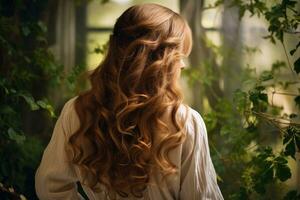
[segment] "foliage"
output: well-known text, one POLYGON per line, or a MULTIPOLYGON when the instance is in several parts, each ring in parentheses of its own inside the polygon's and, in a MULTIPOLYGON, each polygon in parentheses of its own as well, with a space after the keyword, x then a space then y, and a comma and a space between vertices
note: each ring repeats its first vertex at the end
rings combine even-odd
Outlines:
MULTIPOLYGON (((264 17, 267 22, 268 35, 263 37, 273 43, 281 43, 286 54, 287 62, 276 60, 270 68, 257 75, 255 70, 256 66, 245 66, 241 72, 242 84, 234 93, 233 100, 219 95, 217 102, 209 103, 209 107, 204 116, 209 133, 213 159, 217 170, 222 191, 226 199, 299 199, 300 191, 290 190, 285 183, 292 177, 292 172, 288 163, 296 161, 296 153, 300 151, 300 128, 299 117, 297 113, 285 114, 282 107, 276 107, 273 103, 273 95, 291 96, 295 99, 289 103, 295 103, 300 109, 300 87, 297 93, 281 92, 287 89, 298 86, 299 82, 300 63, 298 49, 300 45, 299 36, 299 29, 300 15, 297 2, 292 0, 271 1, 252 0, 254 1, 228 0, 217 0, 215 5, 211 5, 205 9, 221 6, 238 7, 241 20, 247 11, 252 16, 264 17), (284 41, 286 34, 293 35, 297 41, 290 51, 290 55, 295 61, 292 66, 284 41), (282 80, 281 75, 290 71, 291 80, 282 80), (280 141, 281 145, 273 145, 280 141)), ((193 67, 183 73, 190 81, 191 85, 199 84, 206 85, 206 89, 214 91, 211 80, 223 78, 217 77, 207 69, 211 69, 211 66, 207 67, 204 60, 201 69, 193 67)), ((216 51, 216 57, 222 57, 221 51, 216 51)), ((250 51, 244 52, 249 55, 250 51)), ((227 66, 218 66, 222 68, 227 66)))
MULTIPOLYGON (((28 119, 33 117, 38 120, 34 122, 37 125, 45 123, 51 123, 49 130, 52 130, 56 117, 55 110, 52 103, 47 97, 49 92, 49 88, 59 90, 62 85, 66 86, 64 92, 65 94, 64 99, 69 95, 73 95, 86 85, 77 83, 78 79, 84 69, 84 66, 74 66, 72 71, 67 76, 64 72, 64 67, 56 61, 54 56, 48 47, 48 34, 47 21, 49 18, 49 14, 47 10, 51 1, 37 1, 33 2, 13 0, 9 2, 5 1, 0 1, 0 113, 0 199, 25 199, 25 196, 30 199, 37 199, 34 187, 34 178, 35 172, 40 160, 45 144, 42 139, 41 132, 37 135, 32 128, 26 128, 25 123, 34 123, 28 119)), ((51 135, 48 131, 45 135, 51 135)))
MULTIPOLYGON (((18 193, 22 193, 30 199, 35 199, 34 184, 34 174, 37 166, 40 159, 44 144, 31 133, 24 131, 24 121, 28 121, 33 110, 40 119, 37 124, 41 123, 44 118, 55 117, 54 109, 47 98, 46 100, 47 89, 58 85, 61 81, 62 77, 62 66, 55 61, 53 54, 49 51, 47 41, 47 28, 42 17, 47 6, 48 1, 38 1, 33 4, 25 1, 10 1, 9 3, 1 0, 0 10, 0 97, 0 158, 0 199, 9 198, 13 196, 17 199, 18 193), (8 189, 13 187, 15 189, 8 189)), ((22 196, 23 200, 26 197, 22 196)))

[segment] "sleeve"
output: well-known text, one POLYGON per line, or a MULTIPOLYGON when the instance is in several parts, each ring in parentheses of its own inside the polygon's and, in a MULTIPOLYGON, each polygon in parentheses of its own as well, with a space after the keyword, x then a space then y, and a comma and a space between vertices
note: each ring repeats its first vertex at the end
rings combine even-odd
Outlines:
POLYGON ((191 117, 187 126, 187 135, 184 150, 183 148, 183 153, 186 152, 184 157, 182 158, 181 169, 181 188, 179 193, 180 199, 199 200, 223 200, 222 194, 217 183, 216 174, 210 155, 209 147, 208 143, 207 132, 205 124, 200 114, 196 110, 191 109, 191 117))
POLYGON ((67 137, 70 133, 70 108, 73 100, 69 100, 64 106, 58 119, 55 125, 51 139, 49 143, 44 151, 41 162, 36 172, 35 177, 35 187, 37 195, 41 200, 55 199, 58 200, 71 200, 82 199, 82 198, 77 191, 77 186, 76 182, 78 181, 75 171, 74 167, 67 159, 66 147, 67 137))

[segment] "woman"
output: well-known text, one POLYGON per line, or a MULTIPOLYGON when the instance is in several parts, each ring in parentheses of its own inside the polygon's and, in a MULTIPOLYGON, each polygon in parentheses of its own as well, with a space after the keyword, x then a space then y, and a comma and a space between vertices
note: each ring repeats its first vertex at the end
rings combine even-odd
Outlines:
POLYGON ((57 122, 50 142, 44 152, 41 163, 36 173, 36 192, 40 199, 79 199, 76 182, 80 182, 86 194, 91 200, 102 199, 147 199, 160 200, 181 199, 185 200, 214 199, 223 199, 216 180, 216 174, 210 156, 206 128, 201 115, 196 111, 182 103, 182 97, 177 84, 183 64, 182 59, 190 54, 192 43, 191 31, 187 23, 180 15, 165 7, 155 4, 140 4, 128 8, 117 20, 110 38, 108 50, 104 60, 93 72, 90 77, 91 89, 69 100, 65 105, 57 122))

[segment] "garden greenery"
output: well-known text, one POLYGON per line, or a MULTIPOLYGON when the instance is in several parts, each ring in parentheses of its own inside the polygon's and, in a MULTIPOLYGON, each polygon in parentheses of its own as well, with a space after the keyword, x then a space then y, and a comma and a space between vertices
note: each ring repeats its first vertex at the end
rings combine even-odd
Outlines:
MULTIPOLYGON (((70 90, 74 88, 74 77, 79 73, 77 66, 67 77, 63 72, 63 66, 57 63, 52 53, 48 47, 46 21, 48 1, 37 1, 32 3, 17 1, 1 1, 0 6, 0 199, 19 199, 22 193, 22 198, 35 199, 37 198, 34 191, 34 176, 36 168, 40 161, 41 155, 47 141, 42 141, 42 131, 38 129, 34 129, 26 127, 27 123, 37 127, 45 121, 53 125, 56 118, 55 110, 50 102, 47 98, 49 88, 59 88, 58 86, 64 82, 69 86, 70 90)), ((47 135, 51 134, 47 131, 47 135)))
MULTIPOLYGON (((294 113, 282 113, 284 108, 275 106, 273 100, 274 95, 279 95, 292 97, 290 103, 300 108, 300 90, 299 86, 300 60, 299 52, 300 40, 299 24, 300 20, 299 2, 291 0, 271 1, 251 0, 247 1, 237 0, 218 0, 214 5, 210 5, 207 9, 226 5, 226 6, 238 8, 240 20, 247 14, 263 18, 267 23, 268 34, 264 38, 274 44, 281 44, 287 60, 283 61, 275 60, 269 70, 265 70, 261 73, 256 73, 257 66, 250 66, 246 63, 241 75, 242 83, 239 89, 235 90, 233 99, 222 97, 218 98, 217 104, 209 105, 209 111, 204 115, 210 138, 210 145, 216 169, 219 176, 219 182, 225 199, 300 199, 300 193, 299 188, 290 188, 286 183, 293 175, 288 162, 299 162, 299 156, 296 161, 296 153, 300 151, 300 127, 298 111, 294 109, 294 113), (288 34, 296 42, 291 50, 287 50, 285 38, 288 34), (291 88, 297 88, 297 92, 293 93, 287 92, 281 92, 291 88), (289 78, 282 78, 283 73, 289 74, 289 78)), ((219 79, 223 77, 215 77, 213 72, 209 72, 210 66, 205 66, 205 60, 200 68, 191 68, 184 72, 191 84, 206 84, 210 90, 214 90, 211 84, 211 80, 219 79), (201 67, 205 69, 203 75, 200 74, 201 67)), ((257 49, 245 48, 247 54, 255 53, 257 49)), ((217 53, 217 57, 223 57, 222 53, 217 53)), ((227 66, 218 66, 222 69, 227 66)))

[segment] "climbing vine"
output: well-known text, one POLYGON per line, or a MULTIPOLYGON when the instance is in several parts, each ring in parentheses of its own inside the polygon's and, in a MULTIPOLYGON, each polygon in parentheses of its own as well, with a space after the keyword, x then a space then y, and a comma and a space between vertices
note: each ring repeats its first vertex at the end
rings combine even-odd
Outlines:
MULTIPOLYGON (((300 162, 296 155, 300 150, 300 133, 299 110, 288 114, 283 112, 283 107, 278 107, 273 104, 274 95, 279 95, 292 97, 290 103, 300 108, 300 90, 299 86, 300 60, 299 52, 300 40, 299 24, 300 20, 299 2, 291 0, 273 1, 251 0, 247 1, 235 0, 219 0, 205 8, 207 9, 225 6, 238 8, 240 21, 248 11, 251 17, 256 16, 266 20, 268 33, 264 38, 274 44, 281 44, 286 57, 284 61, 275 60, 269 70, 265 70, 258 74, 255 70, 256 66, 244 66, 241 76, 242 84, 234 93, 234 99, 219 97, 216 105, 209 105, 210 109, 204 116, 210 135, 210 144, 214 162, 219 175, 218 179, 225 199, 300 199, 300 191, 289 187, 285 183, 293 176, 289 162, 300 162), (291 50, 286 48, 285 38, 287 34, 296 41, 291 50), (281 73, 289 73, 290 79, 281 79, 281 73), (296 93, 284 92, 290 88, 297 88, 296 93), (277 143, 281 145, 273 145, 277 143)), ((191 68, 183 73, 190 80, 190 84, 199 84, 208 85, 209 90, 214 90, 210 80, 221 79, 215 76, 204 66, 200 74, 198 68, 191 68)), ((250 55, 259 49, 254 48, 250 52, 248 47, 246 54, 250 55)), ((222 57, 221 51, 216 51, 218 57, 222 57)))

